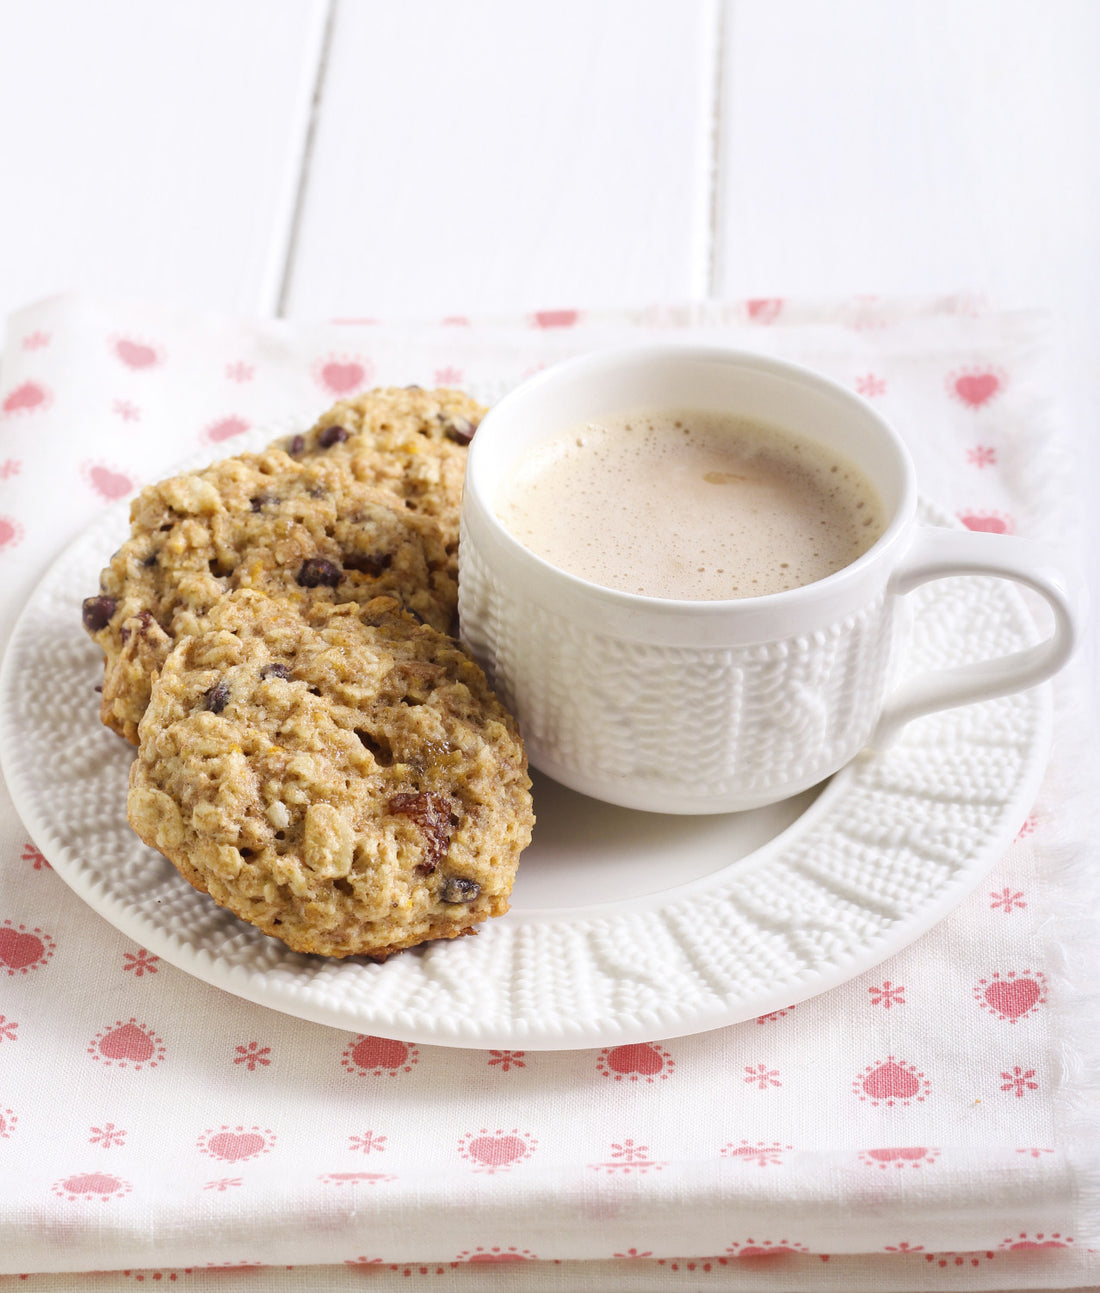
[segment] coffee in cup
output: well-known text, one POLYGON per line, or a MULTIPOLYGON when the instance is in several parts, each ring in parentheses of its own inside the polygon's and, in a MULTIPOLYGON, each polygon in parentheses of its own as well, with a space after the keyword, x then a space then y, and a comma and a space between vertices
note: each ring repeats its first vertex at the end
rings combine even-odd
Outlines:
POLYGON ((871 481, 852 461, 812 438, 754 419, 714 410, 673 408, 611 414, 570 427, 535 446, 518 463, 497 504, 498 519, 523 545, 555 567, 604 587, 661 599, 722 600, 778 593, 823 579, 855 561, 878 540, 886 526, 885 508, 871 481))

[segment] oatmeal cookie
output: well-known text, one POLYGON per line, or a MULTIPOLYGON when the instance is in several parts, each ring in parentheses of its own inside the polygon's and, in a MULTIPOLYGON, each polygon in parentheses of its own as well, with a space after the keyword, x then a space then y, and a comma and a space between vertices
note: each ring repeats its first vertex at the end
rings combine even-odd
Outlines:
POLYGON ((431 517, 411 513, 397 497, 355 480, 336 463, 319 460, 297 463, 277 449, 226 459, 200 471, 171 478, 143 490, 131 506, 131 536, 102 573, 99 593, 83 602, 83 624, 107 656, 101 704, 102 722, 135 744, 151 682, 177 638, 201 631, 211 608, 230 590, 250 586, 300 604, 348 602, 364 603, 383 593, 397 597, 407 609, 442 632, 455 628, 457 584, 438 525, 431 517))
POLYGON ((331 407, 306 434, 281 439, 275 444, 299 460, 320 456, 347 462, 356 478, 399 494, 410 509, 434 517, 439 522, 452 559, 457 555, 459 519, 467 446, 487 409, 459 390, 386 387, 375 389, 331 407))
POLYGON ((403 613, 395 599, 379 598, 365 605, 313 606, 304 617, 281 601, 247 589, 225 596, 210 613, 205 631, 179 640, 158 676, 140 731, 140 748, 131 770, 127 816, 140 837, 168 857, 190 883, 239 916, 298 951, 337 957, 362 954, 376 959, 421 942, 473 932, 478 923, 505 912, 520 853, 529 841, 533 819, 525 754, 514 720, 492 694, 480 669, 454 641, 403 613))

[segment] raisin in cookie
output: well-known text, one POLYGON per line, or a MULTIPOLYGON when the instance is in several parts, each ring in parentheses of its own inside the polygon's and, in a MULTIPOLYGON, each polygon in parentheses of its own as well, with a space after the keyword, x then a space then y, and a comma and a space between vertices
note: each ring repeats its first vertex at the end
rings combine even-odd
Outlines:
POLYGON ((335 462, 297 463, 277 449, 262 453, 226 459, 198 472, 178 476, 145 489, 131 506, 131 535, 102 574, 100 594, 83 602, 83 624, 107 655, 101 707, 102 722, 135 744, 151 681, 177 638, 202 630, 206 616, 222 595, 239 587, 252 587, 302 604, 368 601, 381 594, 394 595, 415 615, 444 632, 454 628, 458 588, 439 528, 431 517, 412 514, 398 497, 356 481, 335 462))
POLYGON ((296 950, 338 957, 361 954, 377 958, 421 942, 468 933, 482 920, 505 912, 520 853, 530 839, 533 818, 525 753, 513 719, 490 691, 482 671, 455 642, 402 612, 394 599, 380 598, 363 607, 319 605, 308 610, 309 623, 280 600, 248 590, 230 594, 209 614, 207 631, 179 640, 154 684, 130 778, 128 818, 142 839, 168 857, 190 883, 239 916, 296 950))
POLYGON ((486 409, 462 391, 448 389, 396 388, 378 388, 331 407, 308 433, 276 441, 277 445, 299 460, 321 456, 347 462, 356 478, 399 494, 411 509, 431 516, 439 521, 452 558, 457 554, 459 519, 467 447, 486 409))

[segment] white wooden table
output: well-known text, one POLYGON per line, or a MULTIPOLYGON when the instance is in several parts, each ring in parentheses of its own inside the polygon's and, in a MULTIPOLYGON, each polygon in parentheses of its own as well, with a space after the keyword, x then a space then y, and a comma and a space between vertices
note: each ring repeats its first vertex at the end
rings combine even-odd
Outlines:
MULTIPOLYGON (((1100 239, 1100 77, 1100 4, 1090 0, 618 0, 166 0, 0 0, 0 314, 45 294, 74 289, 236 311, 316 318, 502 312, 548 307, 638 304, 690 298, 973 291, 1054 311, 1065 416, 1079 438, 1089 496, 1100 482, 1100 239)), ((1100 550, 1100 521, 1093 521, 1091 551, 1100 550)))

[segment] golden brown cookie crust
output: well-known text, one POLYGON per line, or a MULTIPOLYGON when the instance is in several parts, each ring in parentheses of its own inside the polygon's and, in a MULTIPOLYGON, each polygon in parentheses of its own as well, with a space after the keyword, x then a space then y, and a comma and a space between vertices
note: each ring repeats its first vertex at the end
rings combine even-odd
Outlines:
POLYGON ((330 407, 307 433, 277 440, 276 444, 300 461, 317 457, 346 462, 356 479, 401 495, 412 510, 434 517, 440 524, 451 556, 457 553, 459 520, 467 447, 487 409, 466 393, 449 388, 427 389, 415 387, 380 387, 330 407))
POLYGON ((217 902, 295 950, 338 957, 361 954, 377 958, 430 939, 453 937, 506 910, 514 875, 533 822, 525 753, 513 719, 490 691, 481 670, 455 642, 402 612, 396 601, 383 597, 363 606, 314 604, 305 617, 280 600, 249 590, 230 593, 210 612, 204 631, 179 639, 160 672, 140 729, 140 749, 131 771, 127 816, 141 838, 167 856, 190 882, 217 902))
POLYGON ((318 458, 298 463, 274 447, 264 452, 225 459, 199 471, 178 476, 144 489, 131 507, 131 535, 102 574, 100 594, 84 602, 84 624, 106 655, 101 712, 102 721, 134 744, 153 680, 176 639, 203 630, 208 613, 225 593, 245 586, 284 597, 297 606, 352 601, 362 604, 381 594, 395 595, 407 609, 442 632, 455 629, 457 586, 453 563, 437 523, 429 516, 415 514, 394 495, 354 479, 339 463, 318 458))

